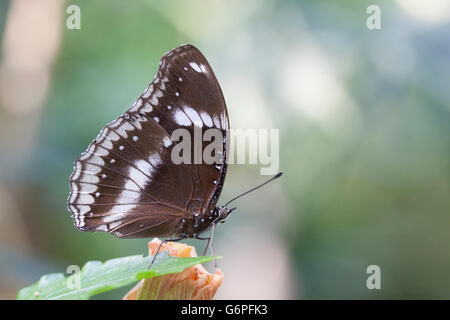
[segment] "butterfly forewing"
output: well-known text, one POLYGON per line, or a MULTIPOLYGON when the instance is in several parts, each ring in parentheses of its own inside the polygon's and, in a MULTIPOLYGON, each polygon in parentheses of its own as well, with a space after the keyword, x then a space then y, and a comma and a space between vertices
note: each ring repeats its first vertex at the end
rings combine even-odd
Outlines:
POLYGON ((211 68, 203 55, 194 46, 186 45, 172 50, 163 57, 156 77, 132 107, 116 120, 106 126, 75 163, 73 173, 70 179, 71 192, 68 201, 77 228, 84 231, 105 231, 120 237, 167 237, 181 232, 182 225, 180 221, 188 219, 193 215, 215 208, 225 178, 226 168, 226 133, 229 127, 227 110, 221 89, 211 68), (194 128, 203 132, 210 128, 219 129, 223 135, 223 155, 219 162, 211 164, 175 164, 172 160, 172 150, 176 142, 172 140, 172 132, 179 128, 186 128, 194 137, 194 128))

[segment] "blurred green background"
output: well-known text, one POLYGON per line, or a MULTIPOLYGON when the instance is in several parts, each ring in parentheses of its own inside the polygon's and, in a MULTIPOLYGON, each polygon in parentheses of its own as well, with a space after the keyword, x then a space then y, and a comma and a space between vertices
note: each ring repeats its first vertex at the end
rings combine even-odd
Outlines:
MULTIPOLYGON (((216 297, 223 299, 315 299, 450 298, 450 90, 450 3, 446 1, 400 0, 375 2, 381 8, 381 30, 369 30, 366 26, 368 1, 276 1, 272 0, 226 1, 121 1, 117 0, 75 1, 0 1, 0 299, 14 299, 19 288, 34 283, 43 273, 64 272, 69 265, 146 252, 146 239, 125 240, 101 233, 82 233, 75 228, 66 206, 73 163, 102 127, 131 106, 155 75, 160 57, 169 50, 183 43, 192 43, 203 52, 211 64, 222 87, 228 107, 232 128, 278 128, 280 132, 280 169, 286 173, 280 180, 238 201, 236 214, 217 230, 215 253, 224 257, 219 264, 226 277, 216 297), (81 30, 70 30, 66 27, 67 7, 72 4, 81 7, 81 30), (381 290, 368 290, 366 267, 377 264, 381 270, 381 290)), ((260 175, 258 165, 230 165, 220 203, 268 178, 260 175)), ((105 299, 122 297, 127 289, 97 296, 105 299)), ((188 241, 202 251, 204 242, 188 241)))

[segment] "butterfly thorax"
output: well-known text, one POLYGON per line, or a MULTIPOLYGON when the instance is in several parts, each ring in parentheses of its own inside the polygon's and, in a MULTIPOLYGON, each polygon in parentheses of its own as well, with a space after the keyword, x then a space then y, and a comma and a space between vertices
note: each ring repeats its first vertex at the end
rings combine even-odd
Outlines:
POLYGON ((205 231, 214 223, 225 222, 225 220, 228 216, 233 210, 228 209, 224 207, 215 207, 217 208, 201 213, 196 213, 192 216, 186 219, 181 219, 179 229, 179 236, 187 238, 197 238, 201 233, 205 231))

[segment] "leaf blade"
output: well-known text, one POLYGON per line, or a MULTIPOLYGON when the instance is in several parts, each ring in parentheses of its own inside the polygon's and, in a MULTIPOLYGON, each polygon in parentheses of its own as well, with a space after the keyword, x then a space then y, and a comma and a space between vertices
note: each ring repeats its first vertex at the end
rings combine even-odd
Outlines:
POLYGON ((215 257, 194 257, 184 258, 168 256, 167 252, 163 252, 157 256, 151 270, 147 270, 153 256, 142 257, 142 255, 130 256, 108 260, 104 262, 96 261, 90 261, 85 264, 78 275, 76 274, 65 277, 63 273, 50 274, 42 276, 38 282, 19 291, 16 299, 23 300, 39 300, 88 299, 94 295, 115 289, 131 284, 141 279, 154 277, 172 273, 178 273, 196 264, 211 261, 215 257), (80 283, 80 288, 73 288, 68 286, 68 281, 74 280, 79 275, 80 283))

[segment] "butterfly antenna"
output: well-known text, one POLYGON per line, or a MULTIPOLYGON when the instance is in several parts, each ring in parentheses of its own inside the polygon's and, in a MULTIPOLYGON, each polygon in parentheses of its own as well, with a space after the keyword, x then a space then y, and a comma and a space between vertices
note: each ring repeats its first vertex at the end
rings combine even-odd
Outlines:
POLYGON ((241 194, 232 199, 226 203, 223 207, 225 207, 232 202, 237 199, 253 191, 258 189, 272 181, 282 176, 283 172, 279 172, 279 173, 272 177, 270 179, 263 183, 241 194))

